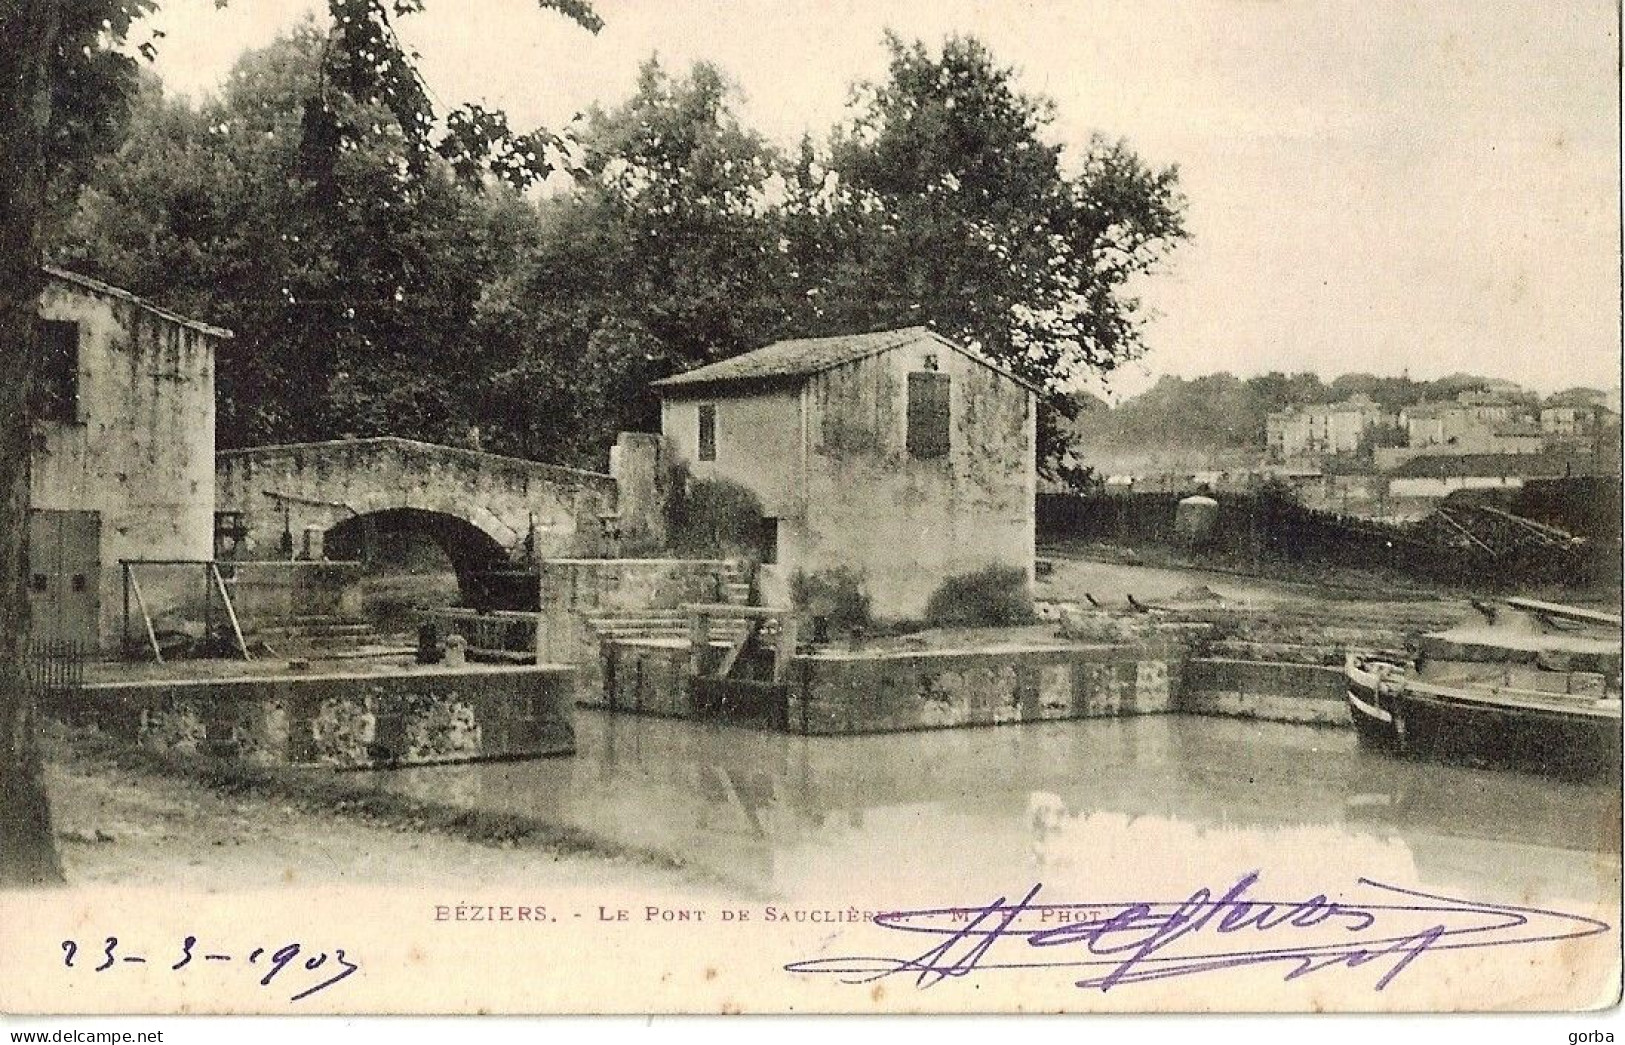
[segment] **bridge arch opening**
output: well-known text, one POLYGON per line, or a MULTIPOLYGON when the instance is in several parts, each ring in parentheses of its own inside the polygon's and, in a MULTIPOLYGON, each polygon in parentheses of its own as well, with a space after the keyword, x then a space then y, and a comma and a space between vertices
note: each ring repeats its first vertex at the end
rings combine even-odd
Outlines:
POLYGON ((367 569, 363 599, 370 616, 408 620, 422 610, 454 604, 477 606, 486 598, 480 576, 509 568, 508 553, 494 537, 465 519, 447 513, 411 508, 390 508, 354 516, 329 528, 324 535, 324 551, 329 559, 358 559, 367 569))

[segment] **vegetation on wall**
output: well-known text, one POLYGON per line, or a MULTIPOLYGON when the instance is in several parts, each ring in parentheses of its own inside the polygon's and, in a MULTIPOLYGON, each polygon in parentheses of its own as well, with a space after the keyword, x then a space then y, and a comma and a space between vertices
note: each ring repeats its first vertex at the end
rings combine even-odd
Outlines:
POLYGON ((695 478, 676 468, 664 505, 668 549, 679 554, 704 558, 741 558, 753 560, 760 554, 759 541, 762 523, 762 508, 759 500, 750 489, 734 481, 720 478, 695 478))
POLYGON ((832 634, 873 631, 876 626, 863 574, 855 568, 842 566, 810 572, 798 569, 791 578, 790 595, 794 607, 812 617, 825 619, 832 634))

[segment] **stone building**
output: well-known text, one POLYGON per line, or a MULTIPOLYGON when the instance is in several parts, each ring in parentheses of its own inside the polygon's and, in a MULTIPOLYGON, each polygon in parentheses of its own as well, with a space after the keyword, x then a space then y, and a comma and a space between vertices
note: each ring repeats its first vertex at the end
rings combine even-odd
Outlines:
POLYGON ((765 602, 787 604, 793 575, 845 568, 861 573, 874 613, 883 617, 917 617, 943 579, 991 565, 1010 565, 1032 575, 1034 556, 1036 397, 1034 388, 988 360, 922 327, 862 334, 786 341, 653 383, 662 397, 662 431, 693 476, 732 479, 753 491, 762 505, 760 587, 765 602))
MULTIPOLYGON (((212 559, 214 523, 215 349, 231 332, 169 312, 128 292, 61 269, 48 268, 38 316, 46 363, 39 379, 31 463, 29 586, 33 638, 40 640, 73 640, 110 649, 118 643, 124 599, 121 559, 212 559)), ((156 603, 183 597, 157 580, 146 594, 156 603)))
POLYGON ((1527 405, 1506 394, 1478 392, 1464 392, 1453 401, 1419 403, 1405 408, 1400 412, 1400 423, 1406 430, 1408 447, 1415 449, 1434 447, 1449 447, 1460 453, 1515 453, 1521 450, 1512 443, 1496 442, 1497 434, 1516 437, 1529 422, 1531 412, 1527 405))
POLYGON ((1279 462, 1328 454, 1350 454, 1359 450, 1366 433, 1377 426, 1390 423, 1391 419, 1380 406, 1364 395, 1355 395, 1340 403, 1295 406, 1270 413, 1266 419, 1266 443, 1270 459, 1279 462))

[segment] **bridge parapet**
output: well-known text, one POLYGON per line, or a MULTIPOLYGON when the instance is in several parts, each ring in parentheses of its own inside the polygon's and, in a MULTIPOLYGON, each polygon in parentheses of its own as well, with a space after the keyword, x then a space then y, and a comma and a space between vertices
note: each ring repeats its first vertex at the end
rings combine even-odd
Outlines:
POLYGON ((607 551, 602 520, 616 512, 616 482, 612 476, 494 454, 394 437, 375 437, 224 450, 216 456, 216 510, 237 513, 243 533, 240 554, 268 558, 297 553, 307 526, 325 531, 347 520, 388 511, 409 510, 458 519, 485 534, 510 557, 597 556, 607 551))

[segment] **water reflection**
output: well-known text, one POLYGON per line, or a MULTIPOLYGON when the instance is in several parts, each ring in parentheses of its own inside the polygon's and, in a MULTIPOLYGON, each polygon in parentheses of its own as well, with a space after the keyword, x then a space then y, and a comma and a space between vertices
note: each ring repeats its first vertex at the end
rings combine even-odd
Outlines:
POLYGON ((1076 887, 1133 884, 1154 867, 1269 867, 1280 879, 1339 872, 1395 875, 1407 883, 1472 888, 1482 898, 1541 896, 1595 901, 1618 892, 1620 828, 1618 784, 1584 784, 1517 773, 1408 762, 1361 750, 1349 732, 1263 723, 1168 716, 853 737, 803 738, 707 724, 580 711, 577 757, 533 762, 423 768, 370 775, 375 784, 424 797, 572 823, 631 844, 669 851, 760 896, 871 895, 876 881, 907 881, 916 895, 1009 889, 1035 878, 1076 887))

